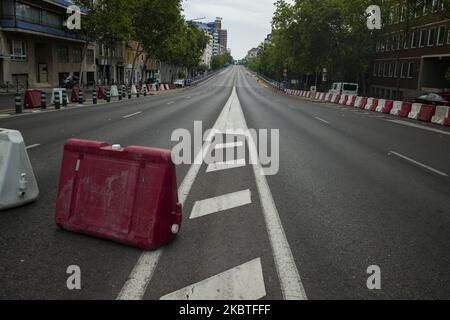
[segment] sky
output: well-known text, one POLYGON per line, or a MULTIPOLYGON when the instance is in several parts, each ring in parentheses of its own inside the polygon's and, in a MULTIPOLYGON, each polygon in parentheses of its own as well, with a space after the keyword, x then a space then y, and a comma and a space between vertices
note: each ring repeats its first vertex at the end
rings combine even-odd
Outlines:
POLYGON ((232 50, 232 54, 235 59, 240 59, 244 58, 249 50, 259 45, 271 31, 271 22, 274 11, 275 11, 274 0, 183 0, 184 14, 187 20, 205 17, 207 18, 201 22, 207 22, 214 21, 216 17, 223 17, 222 29, 223 28, 228 30, 228 47, 232 50))

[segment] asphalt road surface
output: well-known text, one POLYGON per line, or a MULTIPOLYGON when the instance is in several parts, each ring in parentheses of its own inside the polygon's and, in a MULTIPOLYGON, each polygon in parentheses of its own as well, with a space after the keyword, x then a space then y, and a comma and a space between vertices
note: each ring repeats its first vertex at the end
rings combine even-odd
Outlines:
MULTIPOLYGON (((241 66, 227 69, 203 84, 178 92, 117 103, 0 119, 0 127, 21 131, 28 146, 33 146, 28 151, 40 189, 40 199, 34 204, 0 213, 0 299, 370 299, 450 299, 450 129, 325 103, 317 103, 275 93, 241 66), (174 242, 155 252, 146 252, 111 242, 59 230, 54 223, 54 209, 64 141, 70 138, 100 140, 125 146, 136 145, 171 149, 178 143, 170 139, 176 129, 194 130, 194 121, 201 121, 204 129, 232 129, 279 130, 279 144, 268 138, 275 166, 279 147, 279 171, 274 175, 260 175, 265 163, 253 160, 250 152, 235 165, 181 165, 177 167, 177 176, 184 217, 182 231, 174 242), (73 264, 81 268, 81 290, 68 290, 66 269, 73 264), (369 266, 378 266, 381 271, 381 290, 368 290, 369 266)), ((255 150, 261 140, 247 139, 244 143, 248 150, 255 150)))

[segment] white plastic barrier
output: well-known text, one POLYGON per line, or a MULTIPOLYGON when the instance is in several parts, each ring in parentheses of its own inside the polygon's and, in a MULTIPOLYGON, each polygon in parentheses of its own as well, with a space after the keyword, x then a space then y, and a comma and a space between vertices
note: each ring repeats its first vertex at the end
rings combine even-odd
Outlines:
POLYGON ((4 129, 0 129, 0 210, 8 209, 24 205, 34 201, 38 198, 39 194, 38 187, 29 158, 27 153, 22 135, 19 131, 4 129))
POLYGON ((112 85, 110 89, 110 93, 111 97, 118 97, 119 95, 119 93, 117 85, 112 85))
POLYGON ((348 99, 346 104, 347 106, 351 106, 353 101, 353 97, 355 97, 351 95, 347 97, 349 98, 348 99))
POLYGON ((165 84, 165 88, 166 90, 170 90, 170 88, 168 84, 165 84))
POLYGON ((164 84, 160 84, 160 91, 165 91, 166 89, 165 90, 165 85, 164 84))
POLYGON ((67 102, 69 101, 69 97, 66 89, 64 88, 54 88, 52 91, 51 105, 55 103, 55 97, 58 92, 59 95, 59 99, 61 105, 63 102, 63 92, 66 92, 66 98, 67 102))
POLYGON ((376 107, 376 112, 382 113, 383 111, 387 100, 385 99, 379 99, 377 109, 376 107))
POLYGON ((444 125, 446 119, 449 118, 450 118, 450 107, 446 106, 439 106, 436 108, 436 112, 432 119, 432 123, 443 125, 444 125))
POLYGON ((355 101, 354 107, 356 108, 360 108, 362 100, 363 100, 363 97, 359 96, 358 95, 355 101))
POLYGON ((329 93, 328 92, 325 96, 325 101, 329 101, 330 99, 331 94, 329 93))
POLYGON ((152 84, 152 91, 155 91, 156 93, 157 89, 157 85, 156 84, 152 84))
POLYGON ((332 98, 331 102, 334 103, 335 103, 336 100, 338 95, 337 94, 333 94, 332 97, 332 98))
POLYGON ((411 111, 408 116, 409 119, 413 119, 417 120, 419 116, 422 106, 422 104, 418 103, 413 103, 411 111))
POLYGON ((320 93, 319 100, 322 100, 323 101, 325 97, 325 93, 320 93))
POLYGON ((132 95, 136 95, 137 94, 137 90, 136 85, 133 84, 131 88, 131 93, 132 95))
POLYGON ((390 113, 391 115, 398 116, 401 110, 403 105, 403 101, 394 101, 393 107, 390 113))
POLYGON ((367 103, 365 107, 365 110, 371 110, 372 105, 374 100, 374 98, 368 98, 367 103))
POLYGON ((340 98, 339 103, 340 105, 344 105, 345 100, 346 96, 347 95, 342 95, 340 98))

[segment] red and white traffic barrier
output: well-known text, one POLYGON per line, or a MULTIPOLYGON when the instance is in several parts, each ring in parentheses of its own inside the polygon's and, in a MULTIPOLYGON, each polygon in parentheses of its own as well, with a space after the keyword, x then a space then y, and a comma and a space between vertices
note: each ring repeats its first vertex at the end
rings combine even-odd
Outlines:
POLYGON ((422 106, 422 104, 418 103, 413 103, 412 106, 411 110, 408 116, 409 119, 418 120, 419 114, 421 110, 422 106))
POLYGON ((436 112, 435 114, 432 118, 432 123, 450 126, 450 107, 446 106, 439 106, 436 108, 436 112))

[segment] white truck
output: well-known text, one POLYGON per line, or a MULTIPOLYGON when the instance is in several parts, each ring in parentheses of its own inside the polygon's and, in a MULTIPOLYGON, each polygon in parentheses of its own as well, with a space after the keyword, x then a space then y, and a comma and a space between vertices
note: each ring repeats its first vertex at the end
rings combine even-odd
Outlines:
POLYGON ((355 83, 333 83, 331 90, 329 92, 330 94, 345 95, 354 96, 358 95, 359 87, 359 85, 355 83))

